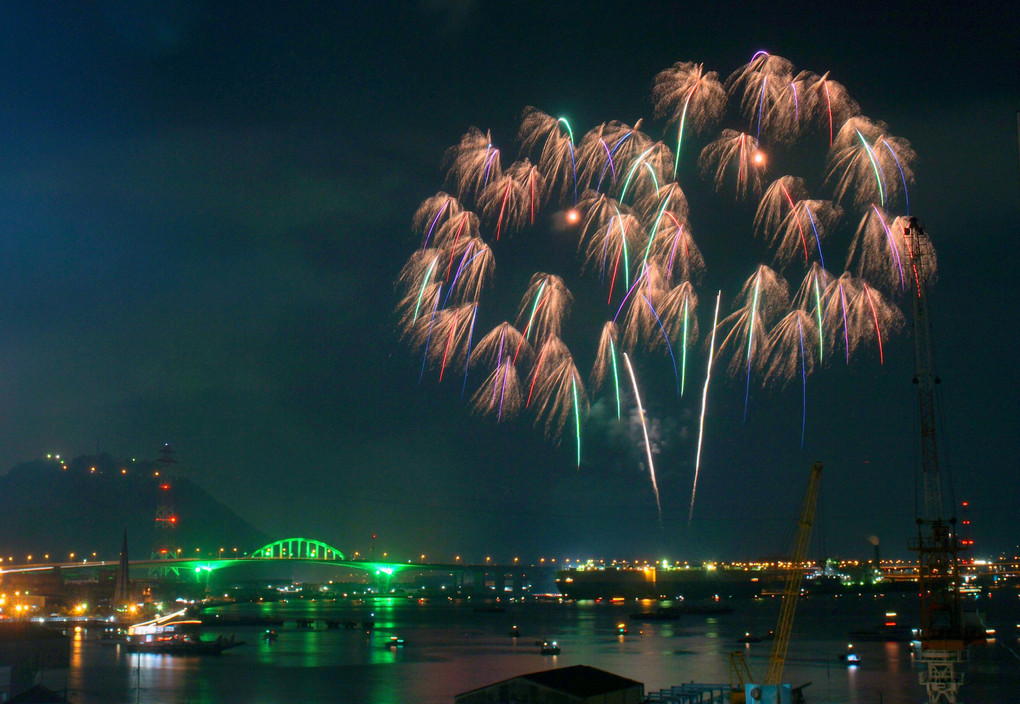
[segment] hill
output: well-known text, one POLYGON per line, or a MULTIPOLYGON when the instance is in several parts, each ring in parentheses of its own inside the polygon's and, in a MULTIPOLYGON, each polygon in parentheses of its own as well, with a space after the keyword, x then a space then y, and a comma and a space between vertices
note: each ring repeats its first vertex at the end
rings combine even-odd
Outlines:
POLYGON ((51 561, 87 558, 118 559, 124 529, 128 531, 129 555, 134 559, 147 557, 156 545, 156 514, 161 501, 170 496, 173 508, 175 545, 185 554, 217 555, 222 547, 224 554, 249 552, 269 542, 269 538, 191 481, 167 471, 166 466, 153 462, 122 462, 106 454, 80 456, 70 461, 43 459, 18 465, 0 478, 0 556, 23 562, 28 554, 40 561, 48 553, 51 561))

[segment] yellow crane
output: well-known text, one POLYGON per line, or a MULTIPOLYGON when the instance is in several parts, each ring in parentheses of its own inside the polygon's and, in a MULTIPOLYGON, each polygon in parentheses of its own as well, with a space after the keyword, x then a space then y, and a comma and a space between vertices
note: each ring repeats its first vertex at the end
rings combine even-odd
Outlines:
MULTIPOLYGON (((782 602, 763 685, 775 687, 780 684, 782 676, 796 609, 803 577, 803 563, 809 547, 823 463, 817 462, 812 465, 810 478, 799 517, 794 549, 786 575, 782 602)), ((752 678, 742 651, 735 651, 730 655, 731 702, 745 702, 744 685, 752 678)), ((752 690, 752 701, 761 700, 761 687, 752 690)))

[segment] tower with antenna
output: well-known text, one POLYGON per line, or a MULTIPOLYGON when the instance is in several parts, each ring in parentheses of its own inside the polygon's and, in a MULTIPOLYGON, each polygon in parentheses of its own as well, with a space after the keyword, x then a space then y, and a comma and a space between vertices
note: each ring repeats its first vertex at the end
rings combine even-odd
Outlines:
POLYGON ((170 470, 178 463, 168 442, 160 448, 160 456, 156 461, 155 477, 158 491, 155 521, 155 534, 152 555, 152 559, 170 559, 177 556, 177 541, 176 537, 177 519, 174 507, 170 470))

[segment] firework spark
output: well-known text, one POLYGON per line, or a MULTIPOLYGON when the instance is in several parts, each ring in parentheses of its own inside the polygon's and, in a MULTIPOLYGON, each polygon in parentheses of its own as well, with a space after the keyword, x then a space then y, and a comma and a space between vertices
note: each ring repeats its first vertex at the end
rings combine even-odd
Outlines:
POLYGON ((472 127, 462 137, 458 145, 447 150, 445 161, 448 167, 447 179, 461 201, 471 201, 492 181, 500 179, 502 173, 499 149, 493 145, 491 134, 472 127))
POLYGON ((866 207, 873 203, 889 209, 902 191, 905 198, 907 185, 913 181, 911 166, 915 155, 908 142, 888 134, 884 123, 872 121, 862 116, 855 116, 848 119, 841 127, 832 145, 827 171, 827 182, 834 184, 835 200, 842 202, 848 195, 852 195, 854 204, 859 207, 866 207))
POLYGON ((797 122, 795 118, 798 107, 795 90, 791 89, 793 65, 786 59, 759 50, 749 62, 731 75, 725 82, 730 95, 739 97, 741 112, 754 132, 756 141, 762 139, 763 135, 774 141, 781 142, 788 141, 797 136, 797 122))
POLYGON ((842 215, 841 209, 830 201, 816 200, 801 200, 796 203, 793 210, 787 214, 779 230, 774 260, 776 267, 782 271, 796 259, 802 259, 806 267, 815 258, 824 265, 824 257, 822 253, 822 242, 837 224, 842 215))
POLYGON ((746 420, 752 370, 759 370, 764 362, 766 346, 766 332, 779 312, 788 307, 788 284, 780 275, 765 265, 760 265, 753 276, 746 281, 738 297, 741 304, 733 313, 720 322, 718 326, 730 329, 719 347, 719 355, 731 350, 730 373, 735 376, 746 369, 746 382, 744 416, 746 420))
POLYGON ((512 164, 502 176, 492 179, 479 195, 477 204, 483 218, 494 227, 496 241, 505 232, 514 233, 533 221, 534 211, 539 207, 544 187, 544 178, 526 159, 512 164))
POLYGON ((702 64, 690 62, 679 62, 655 76, 653 88, 653 100, 656 117, 667 117, 667 124, 677 124, 677 143, 673 173, 676 177, 685 129, 698 135, 721 119, 726 103, 726 93, 716 72, 705 72, 702 64))
POLYGON ((618 327, 611 321, 607 321, 603 326, 599 342, 596 359, 591 375, 592 389, 599 389, 611 371, 612 373, 617 409, 617 420, 621 418, 622 413, 617 358, 617 349, 618 327))
POLYGON ((815 356, 807 353, 807 347, 818 334, 814 319, 804 310, 794 309, 784 316, 770 332, 768 337, 764 377, 766 383, 784 387, 797 375, 801 376, 802 400, 802 418, 801 447, 803 447, 806 427, 807 407, 807 377, 815 370, 815 356))
POLYGON ((855 272, 857 276, 871 281, 889 291, 903 291, 909 283, 908 274, 904 270, 906 252, 901 229, 889 227, 893 217, 873 203, 861 219, 847 254, 846 268, 855 272))
POLYGON ((738 199, 746 198, 750 193, 757 194, 761 187, 761 163, 758 148, 758 140, 750 135, 728 129, 723 131, 721 136, 703 149, 698 161, 702 173, 707 177, 711 175, 717 190, 722 190, 731 172, 735 178, 735 194, 738 199))
POLYGON ((517 323, 524 331, 524 338, 540 343, 551 337, 559 337, 563 321, 570 311, 573 301, 573 296, 559 276, 540 273, 536 273, 532 278, 520 305, 517 323))
POLYGON ((526 154, 535 159, 539 169, 546 175, 550 191, 558 193, 564 198, 568 193, 573 193, 573 201, 576 205, 578 198, 577 158, 569 124, 562 118, 557 119, 529 105, 523 112, 518 137, 522 154, 526 154))
POLYGON ((534 410, 536 424, 544 425, 546 437, 554 439, 559 438, 568 420, 574 419, 577 442, 577 462, 580 466, 581 432, 581 421, 587 415, 588 403, 582 382, 569 351, 558 338, 549 338, 539 351, 539 360, 536 364, 529 387, 528 406, 534 410))

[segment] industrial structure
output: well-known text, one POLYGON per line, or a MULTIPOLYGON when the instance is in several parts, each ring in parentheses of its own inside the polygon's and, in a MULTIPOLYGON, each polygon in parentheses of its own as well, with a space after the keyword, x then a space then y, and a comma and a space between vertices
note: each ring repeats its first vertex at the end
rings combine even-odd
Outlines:
POLYGON ((819 461, 812 465, 811 474, 799 516, 793 553, 785 576, 782 602, 764 679, 760 685, 754 682, 742 651, 736 651, 730 654, 731 704, 738 704, 749 701, 755 704, 783 704, 802 699, 800 691, 803 687, 794 688, 781 682, 803 576, 802 564, 805 559, 810 542, 821 475, 823 466, 819 461))
POLYGON ((927 290, 934 272, 934 250, 929 239, 914 217, 904 219, 902 236, 909 259, 909 282, 912 286, 915 352, 915 383, 918 389, 920 424, 921 501, 917 518, 918 536, 909 547, 918 553, 918 582, 921 610, 920 618, 921 636, 919 659, 926 670, 920 675, 930 704, 955 704, 964 675, 956 666, 966 661, 965 637, 960 594, 961 585, 958 554, 961 546, 956 530, 956 520, 949 482, 943 482, 937 451, 937 412, 935 387, 940 381, 936 373, 927 290))

